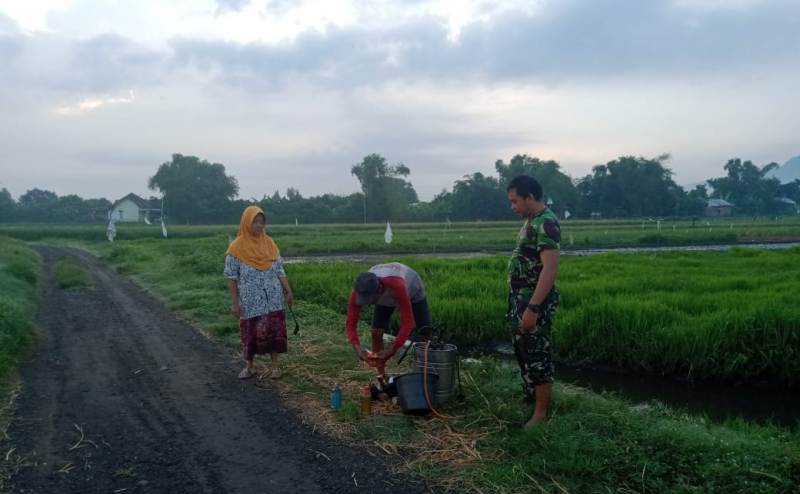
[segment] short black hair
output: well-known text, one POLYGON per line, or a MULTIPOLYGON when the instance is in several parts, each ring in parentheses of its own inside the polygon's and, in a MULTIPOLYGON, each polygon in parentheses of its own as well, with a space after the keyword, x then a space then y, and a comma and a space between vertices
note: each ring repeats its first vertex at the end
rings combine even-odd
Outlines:
POLYGON ((507 187, 507 191, 515 190, 516 194, 521 197, 524 198, 531 196, 537 201, 541 200, 543 196, 543 192, 541 184, 537 180, 530 176, 526 175, 519 175, 510 181, 507 187))

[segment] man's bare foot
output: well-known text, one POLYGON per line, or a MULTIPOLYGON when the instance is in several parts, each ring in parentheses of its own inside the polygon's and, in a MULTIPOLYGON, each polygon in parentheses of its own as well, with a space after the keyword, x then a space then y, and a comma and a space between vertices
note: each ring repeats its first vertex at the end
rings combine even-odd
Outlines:
POLYGON ((524 429, 529 429, 546 423, 546 416, 541 416, 533 415, 526 423, 524 426, 524 429))

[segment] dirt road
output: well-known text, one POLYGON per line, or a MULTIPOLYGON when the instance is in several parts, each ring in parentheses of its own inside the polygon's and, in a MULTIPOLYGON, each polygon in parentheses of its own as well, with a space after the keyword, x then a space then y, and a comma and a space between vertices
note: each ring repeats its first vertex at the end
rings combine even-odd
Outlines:
POLYGON ((12 493, 211 493, 426 492, 423 483, 390 477, 383 461, 358 448, 341 444, 314 432, 281 403, 276 393, 235 379, 239 368, 229 351, 209 341, 129 281, 107 269, 87 253, 45 246, 39 249, 44 259, 41 308, 38 322, 43 334, 38 350, 22 371, 23 388, 9 431, 12 458, 20 458, 20 469, 12 478, 12 493), (88 270, 94 285, 91 289, 61 290, 52 279, 52 265, 61 256, 73 256, 88 270))

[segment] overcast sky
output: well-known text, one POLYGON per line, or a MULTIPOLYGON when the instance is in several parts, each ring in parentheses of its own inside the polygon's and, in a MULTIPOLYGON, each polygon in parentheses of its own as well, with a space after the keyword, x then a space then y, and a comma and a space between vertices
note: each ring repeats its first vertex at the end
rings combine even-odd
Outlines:
POLYGON ((565 0, 519 1, 443 0, 439 1, 299 0, 0 0, 0 184, 16 197, 33 187, 113 200, 131 191, 147 196, 146 180, 175 152, 221 163, 239 180, 242 198, 258 197, 293 186, 306 196, 327 192, 350 193, 359 187, 349 168, 373 151, 411 168, 410 180, 425 201, 463 175, 477 171, 494 174, 494 162, 521 153, 558 161, 573 178, 587 174, 592 166, 625 154, 653 157, 669 151, 676 182, 689 185, 720 174, 728 157, 782 163, 800 152, 800 0, 565 0))

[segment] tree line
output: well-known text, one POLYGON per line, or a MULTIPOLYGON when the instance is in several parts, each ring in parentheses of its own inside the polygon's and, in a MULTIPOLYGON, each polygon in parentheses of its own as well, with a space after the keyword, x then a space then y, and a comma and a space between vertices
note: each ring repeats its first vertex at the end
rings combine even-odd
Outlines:
MULTIPOLYGON (((148 187, 163 198, 165 215, 172 223, 191 224, 236 223, 244 206, 256 203, 268 212, 270 223, 347 223, 397 221, 429 222, 434 221, 514 220, 507 201, 506 184, 516 175, 529 174, 542 183, 548 205, 563 217, 586 218, 690 217, 703 215, 710 195, 733 203, 735 214, 760 215, 796 213, 796 209, 778 198, 788 198, 800 204, 800 179, 785 185, 767 174, 779 165, 771 163, 761 167, 738 158, 731 159, 722 167, 726 175, 708 180, 688 191, 673 181, 673 173, 666 165, 669 155, 652 158, 624 156, 595 167, 584 177, 575 179, 564 173, 557 162, 524 155, 516 155, 507 163, 499 159, 495 164, 495 176, 477 172, 465 176, 427 202, 420 201, 410 179, 411 169, 403 163, 391 164, 380 154, 369 154, 349 170, 358 179, 361 191, 346 195, 325 194, 305 198, 295 187, 265 195, 259 200, 238 198, 239 188, 236 178, 227 174, 224 165, 203 160, 197 157, 174 154, 171 160, 160 165, 148 182, 148 187)), ((5 188, 0 193, 0 222, 92 223, 105 221, 112 204, 108 199, 83 199, 75 195, 59 196, 52 191, 31 189, 15 200, 5 188)))

